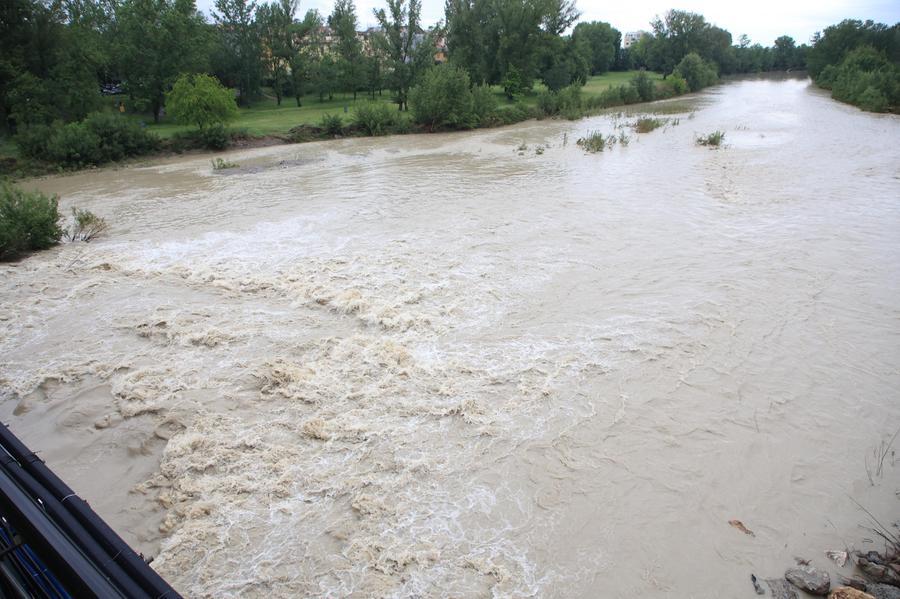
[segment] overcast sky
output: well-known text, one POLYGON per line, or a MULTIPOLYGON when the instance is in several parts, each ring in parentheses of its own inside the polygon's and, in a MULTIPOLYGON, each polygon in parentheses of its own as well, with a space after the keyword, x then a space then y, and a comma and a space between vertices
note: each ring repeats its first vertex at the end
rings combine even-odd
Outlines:
MULTIPOLYGON (((731 32, 735 41, 744 32, 755 42, 770 46, 775 38, 783 34, 791 35, 799 44, 808 41, 815 32, 846 18, 869 19, 890 24, 900 21, 900 0, 754 0, 735 2, 724 0, 689 0, 676 2, 651 0, 576 0, 584 21, 600 20, 608 22, 624 33, 641 29, 648 30, 650 20, 657 14, 662 15, 671 7, 703 14, 708 21, 731 32)), ((384 0, 355 0, 361 29, 376 24, 371 9, 385 6, 384 0)), ((443 18, 444 0, 422 0, 424 22, 429 25, 443 18)), ((314 7, 325 16, 331 12, 334 0, 300 0, 299 16, 314 7)), ((208 15, 215 0, 197 0, 198 8, 208 15)))

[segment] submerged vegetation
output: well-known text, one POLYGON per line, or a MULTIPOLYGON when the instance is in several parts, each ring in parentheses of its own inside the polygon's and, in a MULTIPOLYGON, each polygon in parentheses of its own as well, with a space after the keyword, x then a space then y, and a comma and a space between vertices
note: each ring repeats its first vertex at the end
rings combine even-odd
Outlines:
POLYGON ((8 183, 0 183, 0 261, 15 259, 30 252, 47 249, 57 244, 61 240, 89 242, 104 233, 108 228, 107 221, 89 210, 73 207, 71 213, 72 217, 70 226, 64 228, 61 224, 61 217, 58 207, 58 197, 49 195, 36 191, 27 191, 8 183))
POLYGON ((108 225, 105 219, 98 216, 89 210, 72 207, 72 226, 64 231, 64 237, 70 241, 77 241, 88 242, 96 238, 107 230, 108 225))
POLYGON ((634 130, 638 133, 648 133, 662 126, 665 122, 664 120, 651 117, 642 117, 637 120, 634 125, 634 130))
POLYGON ((697 136, 695 139, 697 145, 706 146, 716 148, 720 146, 725 136, 725 133, 718 130, 710 134, 697 136))
POLYGON ((211 161, 212 170, 216 171, 237 168, 239 164, 228 161, 220 157, 218 157, 211 161))
POLYGON ((0 184, 0 260, 12 260, 24 253, 48 248, 59 242, 64 232, 59 223, 58 198, 38 192, 29 192, 8 184, 0 184))

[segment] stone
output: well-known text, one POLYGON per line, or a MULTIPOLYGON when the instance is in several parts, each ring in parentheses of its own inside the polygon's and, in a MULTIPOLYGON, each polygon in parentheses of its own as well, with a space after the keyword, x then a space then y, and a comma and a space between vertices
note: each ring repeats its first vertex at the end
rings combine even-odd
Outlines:
POLYGON ((867 585, 867 592, 877 599, 900 599, 900 588, 893 586, 884 584, 872 583, 867 585))
POLYGON ((830 588, 830 578, 828 574, 811 566, 796 566, 788 569, 785 574, 785 578, 792 584, 798 588, 814 595, 818 595, 822 596, 827 595, 830 588))
POLYGON ((841 586, 836 588, 828 595, 828 599, 875 599, 872 595, 854 588, 845 586, 841 586))
POLYGON ((766 579, 766 582, 770 589, 774 598, 775 599, 798 599, 798 595, 793 586, 787 581, 787 580, 783 579, 766 579))

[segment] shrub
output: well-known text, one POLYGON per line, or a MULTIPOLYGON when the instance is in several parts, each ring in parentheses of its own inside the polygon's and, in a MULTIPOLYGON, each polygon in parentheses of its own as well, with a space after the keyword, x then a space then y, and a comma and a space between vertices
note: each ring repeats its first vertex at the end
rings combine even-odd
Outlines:
POLYGON ((668 77, 666 84, 674 93, 674 95, 681 95, 686 93, 690 90, 687 81, 678 74, 674 73, 668 77))
POLYGON ((226 149, 230 141, 230 136, 224 125, 220 123, 216 123, 206 127, 198 132, 199 140, 205 148, 218 151, 226 149))
POLYGON ((412 117, 405 113, 398 113, 395 117, 391 130, 395 133, 400 134, 407 134, 411 132, 413 126, 412 117))
POLYGON ((510 65, 501 83, 504 92, 510 101, 516 101, 525 91, 525 87, 521 73, 515 66, 510 65))
POLYGON ((598 107, 607 108, 607 107, 623 105, 625 102, 622 96, 620 87, 611 87, 602 92, 598 97, 598 107))
POLYGON ((880 52, 871 46, 860 46, 847 54, 839 65, 828 65, 821 72, 816 80, 817 84, 832 90, 832 98, 857 105, 864 110, 875 112, 883 112, 900 105, 900 66, 891 62, 880 52))
POLYGON ((512 124, 524 121, 537 115, 526 104, 519 102, 517 102, 512 105, 498 110, 498 119, 504 124, 512 124))
POLYGON ((560 113, 567 119, 572 120, 579 118, 583 115, 583 104, 581 96, 581 87, 575 83, 564 88, 558 92, 558 104, 560 113))
POLYGON ((127 157, 141 155, 152 151, 158 148, 159 140, 155 135, 142 128, 139 124, 120 115, 107 113, 93 113, 84 120, 84 124, 100 139, 100 157, 102 162, 120 160, 127 157))
POLYGON ((105 232, 108 227, 107 222, 101 217, 88 210, 72 207, 73 224, 72 228, 64 231, 65 237, 70 241, 79 241, 88 242, 105 232))
POLYGON ((0 184, 0 259, 5 260, 12 258, 24 252, 45 249, 59 242, 63 232, 59 225, 58 200, 55 196, 48 196, 39 192, 27 192, 19 188, 6 184, 0 184))
POLYGON ((69 166, 81 166, 101 163, 100 138, 89 129, 85 123, 76 122, 57 127, 52 133, 45 147, 46 156, 50 161, 69 166))
POLYGON ((646 102, 652 101, 655 97, 655 84, 648 74, 642 70, 630 81, 630 85, 634 88, 640 98, 641 101, 646 102))
POLYGON ((236 168, 240 165, 223 159, 219 157, 211 161, 211 166, 214 171, 236 168))
POLYGON ((577 145, 583 148, 586 152, 593 153, 602 152, 607 145, 607 141, 600 131, 590 131, 586 136, 577 140, 577 145))
POLYGON ((619 86, 619 95, 621 96, 623 104, 632 104, 637 103, 641 101, 640 95, 639 95, 637 90, 633 86, 629 85, 619 86))
POLYGON ((714 147, 719 147, 724 139, 725 133, 718 130, 705 136, 698 136, 695 141, 698 145, 714 147))
POLYGON ((686 82, 690 91, 694 92, 714 84, 718 80, 717 68, 714 63, 702 59, 697 53, 691 52, 685 56, 674 69, 674 74, 684 79, 686 82))
POLYGON ((543 116, 553 116, 559 113, 559 99, 557 94, 549 91, 541 91, 537 97, 537 106, 539 113, 543 116))
POLYGON ((215 77, 204 74, 180 74, 172 89, 166 96, 166 109, 178 123, 196 125, 198 129, 203 130, 211 126, 224 124, 237 116, 237 107, 233 92, 223 86, 215 77))
POLYGON ((335 137, 341 135, 343 130, 343 122, 340 115, 333 115, 326 113, 323 116, 320 122, 320 127, 324 130, 326 134, 335 137))
POLYGON ((397 117, 397 111, 390 106, 384 103, 374 102, 365 102, 357 106, 354 112, 353 124, 361 129, 369 135, 382 135, 386 134, 391 126, 395 124, 397 117))
POLYGON ((30 126, 17 136, 17 143, 23 154, 29 157, 54 162, 66 166, 80 166, 103 163, 143 154, 158 149, 159 139, 154 135, 128 119, 119 115, 104 113, 95 113, 90 115, 83 121, 64 125, 57 123, 51 126, 30 126))
POLYGON ((663 125, 665 121, 656 118, 648 117, 642 117, 637 120, 634 125, 635 131, 639 133, 648 133, 663 125))
POLYGON ((873 112, 885 112, 888 107, 888 100, 880 90, 873 86, 868 86, 865 91, 856 98, 859 106, 862 110, 873 112))
POLYGON ((465 71, 455 67, 439 65, 428 69, 423 75, 420 82, 410 91, 410 104, 415 122, 424 126, 431 131, 439 129, 464 129, 474 127, 477 123, 470 86, 469 78, 465 71))
POLYGON ((480 126, 488 126, 493 123, 496 116, 498 105, 497 99, 488 85, 477 85, 472 90, 472 103, 474 116, 480 126))

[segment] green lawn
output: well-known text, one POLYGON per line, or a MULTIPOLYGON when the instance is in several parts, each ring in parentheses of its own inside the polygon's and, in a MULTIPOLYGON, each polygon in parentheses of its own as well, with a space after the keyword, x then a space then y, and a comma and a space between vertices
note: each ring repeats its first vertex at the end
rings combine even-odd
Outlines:
MULTIPOLYGON (((316 96, 312 95, 303 98, 303 107, 297 107, 293 98, 284 98, 280 107, 276 103, 273 96, 259 101, 249 108, 240 109, 238 117, 229 125, 235 129, 243 130, 252 135, 271 135, 284 134, 294 126, 302 124, 319 124, 324 114, 341 115, 347 122, 352 116, 355 105, 351 94, 336 94, 331 101, 320 102, 316 96)), ((582 91, 585 96, 597 95, 610 87, 627 84, 635 75, 637 71, 612 72, 590 78, 582 91)), ((191 129, 188 127, 169 122, 164 120, 159 125, 148 123, 148 128, 164 138, 171 137, 175 132, 191 129)), ((521 100, 530 105, 535 105, 537 93, 546 89, 542 84, 536 84, 533 93, 526 96, 521 100)), ((385 89, 383 96, 377 96, 376 100, 382 102, 391 102, 392 93, 385 89)), ((507 102, 499 85, 494 88, 502 106, 507 102)), ((359 94, 356 103, 365 102, 370 100, 363 94, 359 94)), ((654 79, 661 80, 661 75, 652 72, 648 74, 654 79)), ((134 115, 138 118, 149 122, 149 116, 134 115)))

